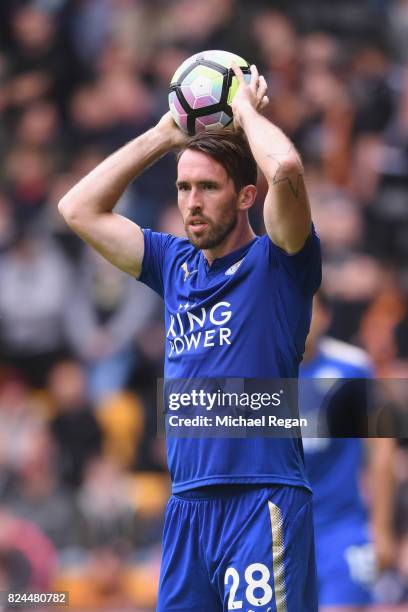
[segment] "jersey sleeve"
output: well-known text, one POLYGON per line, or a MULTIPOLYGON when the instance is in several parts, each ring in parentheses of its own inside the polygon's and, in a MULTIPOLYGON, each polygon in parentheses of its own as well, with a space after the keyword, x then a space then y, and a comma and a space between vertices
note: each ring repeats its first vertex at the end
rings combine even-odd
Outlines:
POLYGON ((296 253, 291 255, 268 239, 269 243, 270 254, 275 264, 294 280, 305 295, 312 295, 316 293, 320 286, 322 277, 322 268, 320 240, 312 223, 312 229, 302 249, 296 253))
POLYGON ((144 239, 144 253, 142 265, 142 270, 138 280, 152 289, 162 297, 164 294, 164 281, 166 265, 168 258, 169 251, 177 239, 173 235, 158 232, 154 232, 148 229, 143 229, 144 239))

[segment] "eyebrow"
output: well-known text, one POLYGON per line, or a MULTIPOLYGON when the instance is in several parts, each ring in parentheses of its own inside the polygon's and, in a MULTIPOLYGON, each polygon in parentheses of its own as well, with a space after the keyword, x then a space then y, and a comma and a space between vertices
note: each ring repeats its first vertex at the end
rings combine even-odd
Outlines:
MULTIPOLYGON (((204 185, 208 184, 216 186, 220 185, 217 181, 210 179, 205 180, 204 178, 204 180, 200 180, 196 182, 199 185, 204 185)), ((182 180, 177 180, 175 184, 176 187, 184 186, 190 184, 190 181, 182 180)))

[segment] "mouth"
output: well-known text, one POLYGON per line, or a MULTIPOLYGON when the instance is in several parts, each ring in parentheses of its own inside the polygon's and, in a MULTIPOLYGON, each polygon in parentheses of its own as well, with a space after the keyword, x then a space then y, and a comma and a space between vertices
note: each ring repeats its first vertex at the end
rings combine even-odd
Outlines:
POLYGON ((204 230, 208 225, 207 223, 201 220, 192 220, 188 225, 189 229, 194 233, 198 233, 204 230))

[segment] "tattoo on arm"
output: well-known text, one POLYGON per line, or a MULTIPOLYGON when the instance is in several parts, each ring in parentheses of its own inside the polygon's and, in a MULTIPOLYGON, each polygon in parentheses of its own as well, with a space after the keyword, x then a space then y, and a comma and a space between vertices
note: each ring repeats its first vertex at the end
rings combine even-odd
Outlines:
POLYGON ((288 184, 295 198, 298 198, 303 175, 303 171, 299 171, 296 177, 293 177, 285 175, 283 169, 282 164, 275 156, 268 154, 267 156, 275 161, 278 165, 274 176, 271 183, 275 186, 286 181, 288 184))

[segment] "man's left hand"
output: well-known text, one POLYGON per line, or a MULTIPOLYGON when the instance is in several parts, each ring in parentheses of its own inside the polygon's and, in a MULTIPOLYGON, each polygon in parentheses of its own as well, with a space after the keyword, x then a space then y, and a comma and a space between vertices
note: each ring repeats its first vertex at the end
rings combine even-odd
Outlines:
POLYGON ((265 78, 261 75, 260 77, 257 67, 251 64, 251 79, 249 85, 245 80, 244 75, 241 69, 237 64, 233 63, 232 68, 239 83, 239 86, 231 104, 234 116, 234 128, 243 128, 242 121, 242 114, 245 108, 249 106, 257 111, 261 111, 269 104, 269 99, 266 94, 267 90, 267 84, 265 78))

